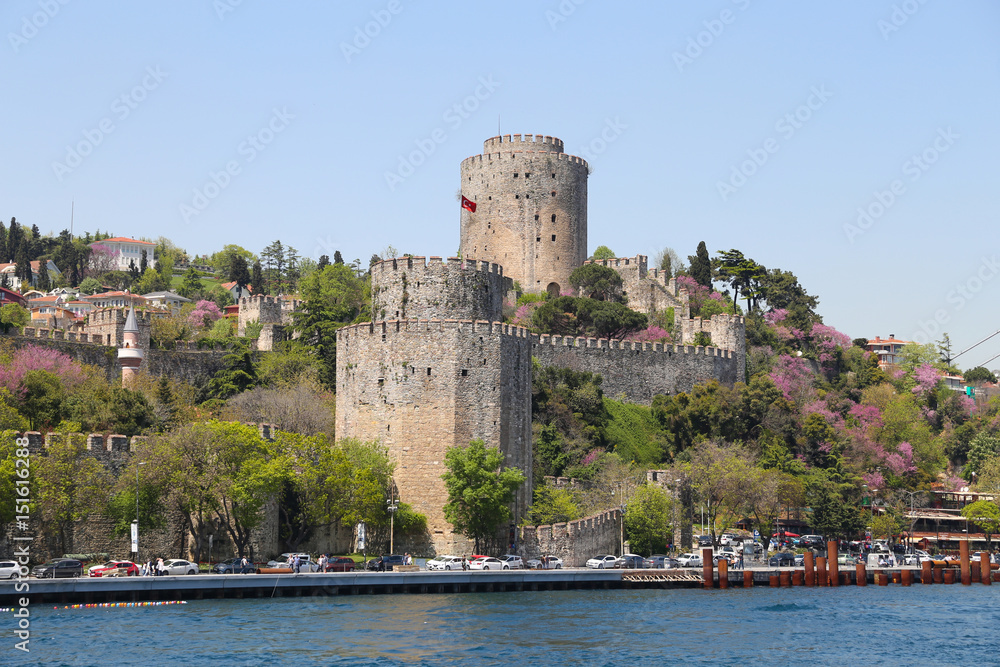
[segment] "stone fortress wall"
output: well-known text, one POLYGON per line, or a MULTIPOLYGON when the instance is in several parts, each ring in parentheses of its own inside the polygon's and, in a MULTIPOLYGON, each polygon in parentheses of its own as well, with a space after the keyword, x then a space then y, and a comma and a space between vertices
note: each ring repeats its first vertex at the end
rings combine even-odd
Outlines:
POLYGON ((393 320, 346 326, 338 331, 336 436, 382 441, 397 464, 395 478, 401 500, 427 516, 430 538, 437 553, 468 553, 472 545, 444 519, 443 506, 447 496, 443 480, 445 452, 479 438, 504 452, 504 466, 520 468, 529 480, 518 492, 517 505, 524 511, 532 497, 531 384, 531 341, 525 329, 495 322, 464 320, 393 320))
POLYGON ((503 268, 497 264, 473 259, 451 257, 443 262, 441 257, 431 256, 429 262, 421 256, 385 260, 371 266, 372 298, 371 311, 375 320, 403 320, 415 317, 423 319, 463 319, 501 321, 504 298, 513 293, 513 281, 504 275, 503 268))
POLYGON ((246 325, 253 322, 259 322, 262 328, 257 340, 257 349, 261 351, 271 351, 278 344, 288 339, 291 326, 293 322, 292 313, 301 307, 301 300, 259 295, 240 297, 239 301, 237 335, 243 337, 246 332, 246 325))
POLYGON ((645 313, 662 312, 674 308, 675 321, 684 321, 690 318, 689 298, 686 290, 678 288, 675 279, 669 277, 663 272, 657 269, 649 270, 647 266, 648 256, 637 255, 631 258, 614 258, 599 260, 586 260, 585 264, 595 263, 611 268, 621 276, 629 308, 638 312, 645 313))
POLYGON ((563 153, 563 141, 550 136, 514 134, 498 136, 485 140, 482 154, 470 157, 461 163, 461 193, 477 203, 476 213, 461 209, 460 245, 462 256, 481 258, 503 266, 507 276, 518 282, 524 292, 558 292, 568 288, 569 276, 587 258, 587 183, 589 167, 585 160, 563 153))

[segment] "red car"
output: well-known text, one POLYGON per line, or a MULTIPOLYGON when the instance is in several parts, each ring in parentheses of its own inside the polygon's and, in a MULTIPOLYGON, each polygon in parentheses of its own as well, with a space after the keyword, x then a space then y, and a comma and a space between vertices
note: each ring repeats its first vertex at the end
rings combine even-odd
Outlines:
POLYGON ((337 557, 331 556, 326 566, 325 571, 328 572, 350 572, 355 570, 356 564, 352 558, 346 557, 337 557))
POLYGON ((102 564, 93 566, 89 568, 88 573, 90 577, 117 576, 139 576, 139 568, 135 563, 125 560, 113 560, 102 564))

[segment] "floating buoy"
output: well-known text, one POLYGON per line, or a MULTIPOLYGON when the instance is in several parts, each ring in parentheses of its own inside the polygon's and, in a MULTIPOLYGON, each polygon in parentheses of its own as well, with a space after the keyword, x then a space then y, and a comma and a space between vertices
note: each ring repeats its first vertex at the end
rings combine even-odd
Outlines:
MULTIPOLYGON (((164 605, 187 604, 187 601, 153 601, 131 602, 96 603, 68 605, 62 607, 62 609, 101 608, 138 607, 159 606, 164 605)), ((61 609, 58 606, 53 608, 55 610, 61 609)), ((0 609, 0 611, 8 611, 5 609, 0 609)))

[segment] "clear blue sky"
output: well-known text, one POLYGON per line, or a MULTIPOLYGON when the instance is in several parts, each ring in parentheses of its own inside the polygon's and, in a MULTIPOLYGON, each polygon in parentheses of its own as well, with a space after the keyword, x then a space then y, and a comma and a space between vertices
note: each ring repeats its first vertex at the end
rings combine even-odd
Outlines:
MULTIPOLYGON (((313 258, 339 250, 348 261, 378 253, 388 244, 417 255, 455 255, 459 233, 459 163, 498 130, 562 137, 568 152, 589 158, 589 247, 606 244, 623 257, 669 246, 685 257, 704 239, 712 252, 736 247, 763 265, 791 270, 820 302, 825 321, 852 336, 936 337, 949 331, 957 351, 1000 328, 993 310, 1000 290, 997 220, 1000 141, 1000 4, 983 0, 875 0, 817 3, 740 1, 615 3, 594 0, 471 2, 366 1, 353 3, 210 0, 146 3, 69 0, 7 0, 0 9, 4 137, 0 173, 0 216, 57 233, 68 224, 74 200, 76 231, 110 230, 117 235, 169 239, 193 254, 211 253, 232 242, 257 252, 276 238, 313 258), (421 149, 411 174, 390 185, 386 176, 421 149), (858 223, 859 207, 875 215, 858 223)), ((958 360, 967 369, 1000 352, 1000 336, 958 360)))

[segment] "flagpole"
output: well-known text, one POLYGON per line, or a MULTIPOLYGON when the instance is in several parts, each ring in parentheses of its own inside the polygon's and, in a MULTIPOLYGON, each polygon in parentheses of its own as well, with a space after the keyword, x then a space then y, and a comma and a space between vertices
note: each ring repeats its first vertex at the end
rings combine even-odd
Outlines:
POLYGON ((498 136, 502 136, 501 129, 501 115, 502 114, 498 113, 498 136))

